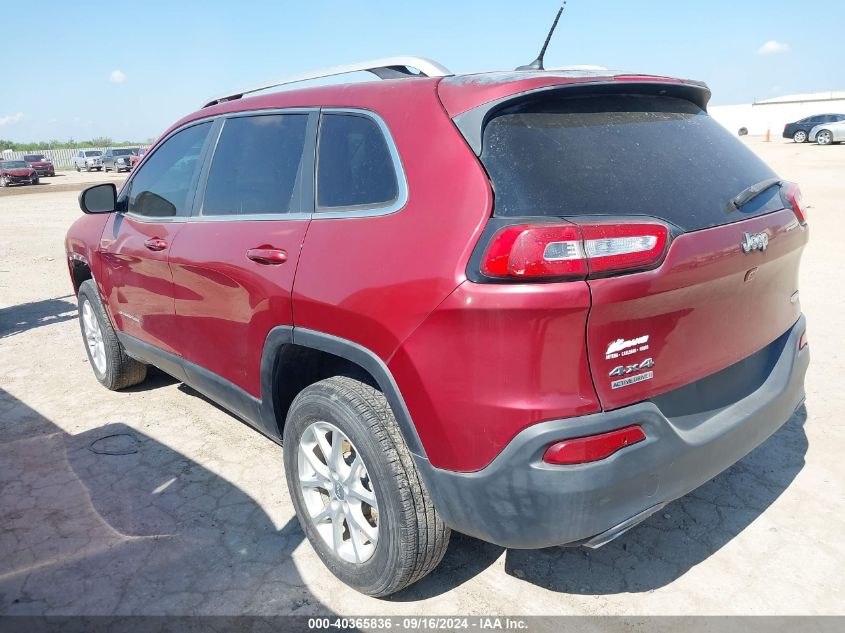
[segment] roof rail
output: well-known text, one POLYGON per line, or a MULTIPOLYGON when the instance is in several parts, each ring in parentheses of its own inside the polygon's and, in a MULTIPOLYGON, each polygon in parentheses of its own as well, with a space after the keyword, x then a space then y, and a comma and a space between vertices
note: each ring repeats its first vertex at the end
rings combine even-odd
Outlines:
POLYGON ((246 89, 214 98, 205 103, 202 108, 232 100, 238 99, 248 94, 284 85, 316 79, 362 71, 370 72, 382 79, 389 79, 407 77, 439 77, 453 74, 446 67, 432 60, 426 58, 410 56, 398 56, 354 63, 307 72, 280 79, 267 84, 246 89), (420 72, 414 74, 413 68, 420 72))

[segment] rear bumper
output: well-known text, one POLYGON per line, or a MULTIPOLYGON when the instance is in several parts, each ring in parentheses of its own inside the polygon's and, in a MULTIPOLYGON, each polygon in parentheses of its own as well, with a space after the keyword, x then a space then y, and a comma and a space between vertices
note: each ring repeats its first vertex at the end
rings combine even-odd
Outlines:
MULTIPOLYGON (((456 530, 505 547, 529 549, 576 543, 598 546, 624 532, 668 503, 697 488, 742 458, 780 428, 804 401, 803 381, 809 361, 809 347, 798 350, 799 338, 806 329, 804 316, 785 334, 756 356, 755 367, 762 367, 766 376, 748 393, 725 404, 708 401, 699 413, 683 411, 695 397, 697 383, 661 398, 612 411, 536 424, 519 433, 487 467, 469 474, 433 468, 424 458, 415 458, 434 503, 446 523, 456 530), (541 461, 545 449, 556 441, 604 432, 633 424, 642 426, 647 440, 626 448, 599 462, 569 466, 552 466, 541 461), (673 413, 668 418, 657 404, 673 413)), ((699 392, 730 392, 731 368, 706 379, 699 392)))

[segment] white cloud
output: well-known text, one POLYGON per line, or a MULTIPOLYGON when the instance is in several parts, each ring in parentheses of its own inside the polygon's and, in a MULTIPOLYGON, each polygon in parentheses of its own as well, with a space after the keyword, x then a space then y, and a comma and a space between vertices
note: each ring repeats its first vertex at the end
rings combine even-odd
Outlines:
POLYGON ((7 125, 11 125, 19 122, 24 119, 24 115, 21 111, 11 115, 0 116, 0 126, 7 125))
POLYGON ((765 55, 783 53, 789 51, 789 45, 775 40, 769 40, 762 45, 757 51, 757 55, 765 55))
POLYGON ((126 78, 125 74, 121 71, 116 69, 111 72, 109 77, 109 81, 114 84, 119 84, 124 82, 126 78))

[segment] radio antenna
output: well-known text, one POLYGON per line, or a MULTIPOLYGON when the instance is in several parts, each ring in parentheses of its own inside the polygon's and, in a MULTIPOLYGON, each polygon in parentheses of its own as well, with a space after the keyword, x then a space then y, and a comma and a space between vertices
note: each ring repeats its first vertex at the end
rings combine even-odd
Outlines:
POLYGON ((543 45, 536 59, 528 65, 519 66, 515 70, 519 71, 526 70, 544 70, 543 59, 550 40, 555 30, 562 13, 567 3, 564 1, 559 9, 543 45))

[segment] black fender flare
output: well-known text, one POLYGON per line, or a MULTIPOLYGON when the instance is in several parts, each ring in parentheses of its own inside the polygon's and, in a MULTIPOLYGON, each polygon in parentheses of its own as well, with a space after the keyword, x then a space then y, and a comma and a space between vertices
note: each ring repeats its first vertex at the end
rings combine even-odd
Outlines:
POLYGON ((416 457, 426 459, 426 454, 403 397, 393 376, 386 364, 372 351, 350 340, 306 328, 287 326, 277 326, 271 330, 266 338, 261 361, 261 390, 262 396, 260 411, 263 426, 268 429, 276 426, 275 382, 281 378, 276 375, 277 364, 282 347, 291 344, 324 352, 343 358, 360 367, 371 375, 386 398, 391 407, 409 451, 416 457))

